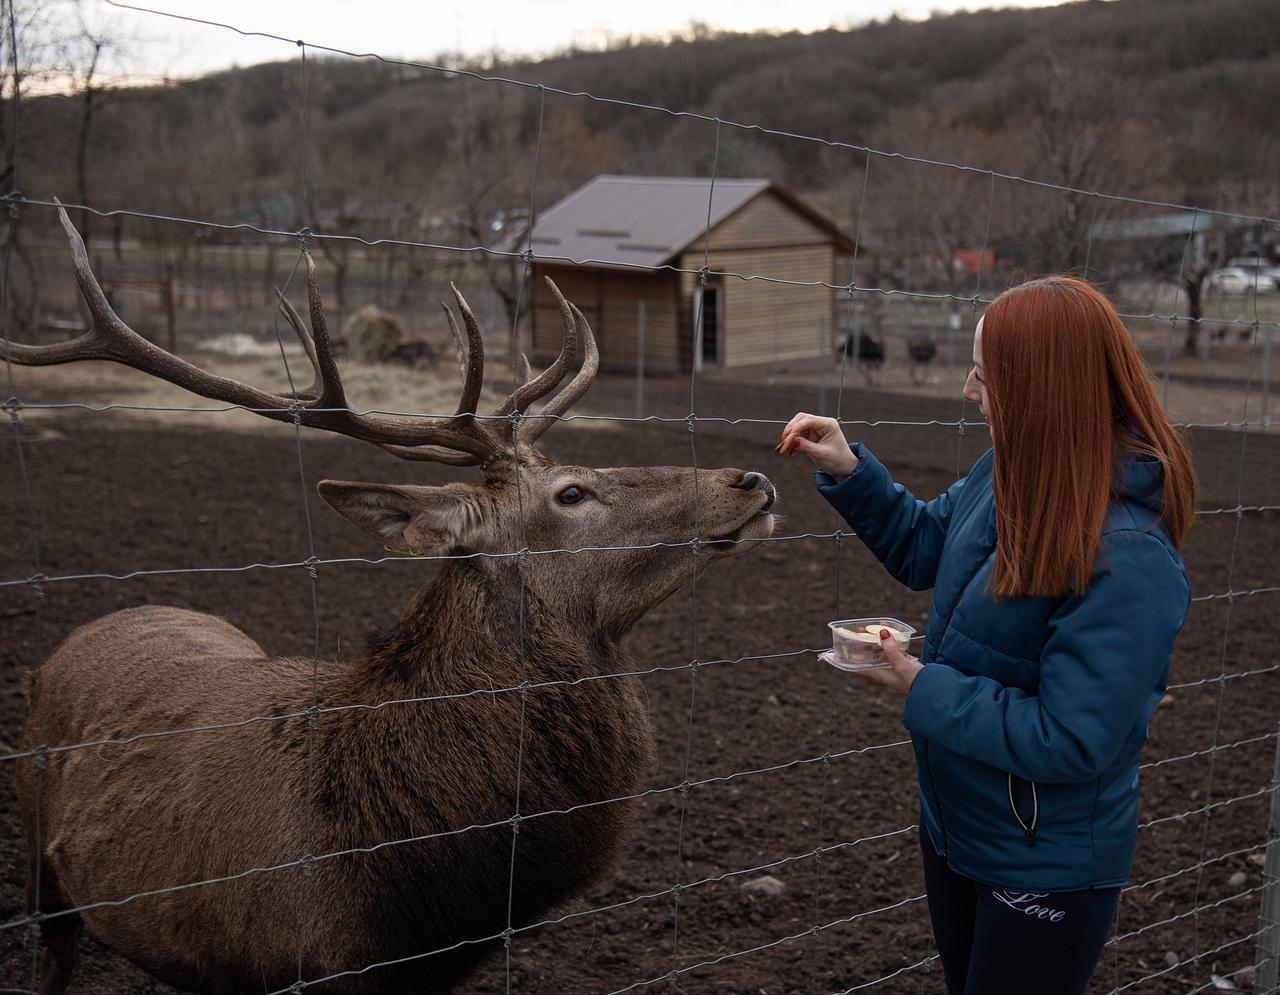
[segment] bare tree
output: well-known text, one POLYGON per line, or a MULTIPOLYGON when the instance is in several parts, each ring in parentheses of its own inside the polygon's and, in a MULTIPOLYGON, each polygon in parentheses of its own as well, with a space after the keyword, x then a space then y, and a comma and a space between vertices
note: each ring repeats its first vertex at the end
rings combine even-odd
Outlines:
POLYGON ((1200 325, 1203 315, 1203 288, 1209 275, 1217 265, 1218 253, 1216 248, 1206 249, 1204 234, 1191 237, 1179 275, 1179 280, 1187 296, 1188 317, 1186 323, 1186 335, 1183 346, 1184 355, 1197 356, 1200 325))
MULTIPOLYGON (((88 166, 90 141, 95 112, 103 92, 96 78, 104 51, 111 43, 106 29, 90 23, 81 4, 76 5, 78 33, 65 41, 65 60, 72 89, 78 94, 79 110, 75 162, 78 201, 84 206, 90 203, 88 166)), ((92 212, 86 207, 80 211, 80 230, 87 246, 91 246, 91 230, 92 212)))

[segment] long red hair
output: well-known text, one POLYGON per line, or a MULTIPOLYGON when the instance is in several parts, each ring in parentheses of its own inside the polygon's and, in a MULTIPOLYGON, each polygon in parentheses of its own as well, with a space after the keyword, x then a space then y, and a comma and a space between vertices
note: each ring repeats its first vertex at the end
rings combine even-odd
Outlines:
POLYGON ((1162 519, 1174 545, 1179 549, 1196 513, 1196 481, 1187 446, 1157 401, 1150 373, 1122 321, 1106 297, 1087 282, 1064 276, 1051 276, 1024 283, 1001 294, 984 312, 981 347, 987 391, 988 416, 995 450, 994 477, 997 535, 993 588, 995 597, 1060 596, 1087 588, 1092 575, 1103 521, 1113 496, 1115 461, 1127 455, 1157 459, 1163 468, 1162 519))

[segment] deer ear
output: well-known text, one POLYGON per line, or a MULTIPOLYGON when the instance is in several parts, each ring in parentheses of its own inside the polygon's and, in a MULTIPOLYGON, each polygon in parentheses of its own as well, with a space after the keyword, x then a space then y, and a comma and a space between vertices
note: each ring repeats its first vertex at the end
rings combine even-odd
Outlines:
POLYGON ((325 480, 317 485, 321 497, 337 512, 367 533, 390 551, 422 556, 449 548, 464 539, 463 530, 476 517, 472 513, 473 500, 463 485, 447 485, 439 487, 401 486, 325 480))

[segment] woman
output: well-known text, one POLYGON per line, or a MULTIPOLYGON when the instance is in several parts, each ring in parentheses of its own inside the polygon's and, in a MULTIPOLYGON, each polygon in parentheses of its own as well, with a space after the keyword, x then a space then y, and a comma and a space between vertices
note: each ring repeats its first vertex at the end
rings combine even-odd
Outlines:
POLYGON ((860 672, 906 695, 903 723, 913 736, 920 792, 923 862, 931 919, 950 995, 1083 993, 1102 950, 1135 852, 1140 751, 1148 735, 1148 722, 1165 689, 1173 642, 1185 619, 1191 592, 1178 550, 1194 517, 1196 484, 1187 449, 1158 404, 1139 353, 1109 301, 1085 282, 1056 275, 1002 293, 979 320, 964 397, 981 407, 994 443, 965 476, 930 503, 917 500, 860 444, 848 446, 835 420, 800 413, 784 429, 781 451, 806 455, 817 467, 818 488, 893 576, 914 589, 935 589, 920 660, 905 655, 881 632, 888 668, 860 672))

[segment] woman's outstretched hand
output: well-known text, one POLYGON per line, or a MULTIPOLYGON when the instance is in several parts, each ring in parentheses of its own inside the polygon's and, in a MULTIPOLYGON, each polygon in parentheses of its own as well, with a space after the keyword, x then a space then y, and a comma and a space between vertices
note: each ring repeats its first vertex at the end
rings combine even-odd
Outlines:
POLYGON ((890 666, 881 668, 857 670, 852 672, 867 677, 907 695, 916 677, 923 667, 919 660, 904 653, 887 629, 880 629, 880 644, 885 657, 890 666))
POLYGON ((847 477, 857 465, 857 459, 851 451, 838 422, 834 419, 801 412, 792 417, 784 429, 776 451, 790 458, 798 452, 809 458, 812 463, 837 480, 847 477))

